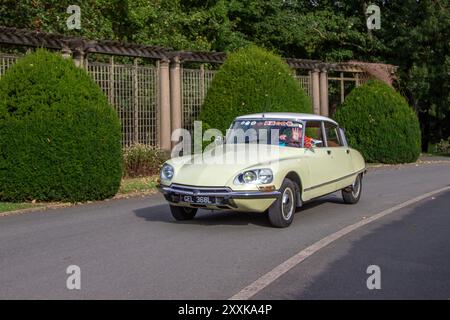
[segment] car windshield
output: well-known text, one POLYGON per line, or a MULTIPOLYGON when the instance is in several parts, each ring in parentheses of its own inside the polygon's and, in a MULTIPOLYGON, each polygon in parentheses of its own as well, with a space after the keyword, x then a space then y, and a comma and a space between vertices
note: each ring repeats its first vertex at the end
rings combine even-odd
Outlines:
POLYGON ((289 120, 249 119, 239 120, 234 121, 229 130, 226 139, 226 144, 249 143, 255 143, 276 145, 300 148, 302 146, 303 130, 303 123, 301 122, 289 120))

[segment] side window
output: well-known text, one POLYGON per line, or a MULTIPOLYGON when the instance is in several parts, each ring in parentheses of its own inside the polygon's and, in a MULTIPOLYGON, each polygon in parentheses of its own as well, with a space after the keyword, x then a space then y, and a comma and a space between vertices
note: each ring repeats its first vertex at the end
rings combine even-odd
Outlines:
POLYGON ((328 147, 338 147, 343 146, 343 144, 340 138, 338 128, 335 124, 329 122, 325 122, 325 127, 327 143, 328 147))
POLYGON ((322 128, 321 123, 320 121, 307 121, 306 126, 304 143, 304 147, 307 148, 316 147, 320 148, 325 146, 324 143, 322 128))

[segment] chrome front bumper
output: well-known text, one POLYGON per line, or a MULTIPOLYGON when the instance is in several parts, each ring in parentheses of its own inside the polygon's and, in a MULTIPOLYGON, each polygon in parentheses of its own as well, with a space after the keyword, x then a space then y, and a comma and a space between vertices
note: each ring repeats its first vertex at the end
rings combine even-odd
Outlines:
POLYGON ((279 197, 281 193, 278 191, 270 191, 266 192, 260 191, 234 191, 227 187, 201 187, 182 185, 173 184, 170 186, 165 186, 159 185, 158 189, 164 196, 166 200, 172 203, 181 203, 195 207, 216 207, 220 209, 236 208, 236 205, 232 199, 274 199, 279 197), (189 203, 183 202, 181 196, 203 196, 212 197, 215 199, 215 203, 211 204, 207 204, 189 203))

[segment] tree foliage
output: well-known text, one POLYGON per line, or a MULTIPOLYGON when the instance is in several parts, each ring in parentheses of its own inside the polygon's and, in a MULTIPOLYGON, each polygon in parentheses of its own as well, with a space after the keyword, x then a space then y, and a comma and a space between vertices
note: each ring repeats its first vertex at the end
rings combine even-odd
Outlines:
POLYGON ((267 48, 283 56, 333 61, 360 60, 370 62, 384 62, 399 66, 398 73, 399 78, 398 87, 418 114, 421 122, 424 150, 429 142, 436 142, 442 137, 446 138, 450 133, 450 86, 449 82, 450 58, 450 3, 446 0, 363 1, 359 0, 338 1, 334 0, 309 1, 293 0, 151 0, 82 0, 77 2, 82 8, 82 31, 68 31, 65 25, 67 5, 72 4, 69 0, 25 0, 18 2, 14 0, 4 0, 0 5, 0 25, 37 29, 48 32, 56 32, 93 38, 104 38, 171 47, 178 50, 200 50, 231 51, 251 43, 267 48), (381 29, 369 31, 366 26, 366 9, 369 4, 377 4, 381 9, 381 29))

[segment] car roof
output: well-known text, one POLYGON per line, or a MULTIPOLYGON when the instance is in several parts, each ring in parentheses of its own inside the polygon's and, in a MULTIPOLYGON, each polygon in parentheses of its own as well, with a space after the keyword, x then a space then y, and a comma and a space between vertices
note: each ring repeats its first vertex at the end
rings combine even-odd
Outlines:
POLYGON ((304 120, 327 121, 332 123, 337 124, 333 119, 323 116, 314 114, 300 113, 284 112, 268 112, 264 113, 259 113, 240 116, 236 118, 236 120, 253 119, 261 119, 265 118, 270 119, 279 119, 300 120, 304 120))

